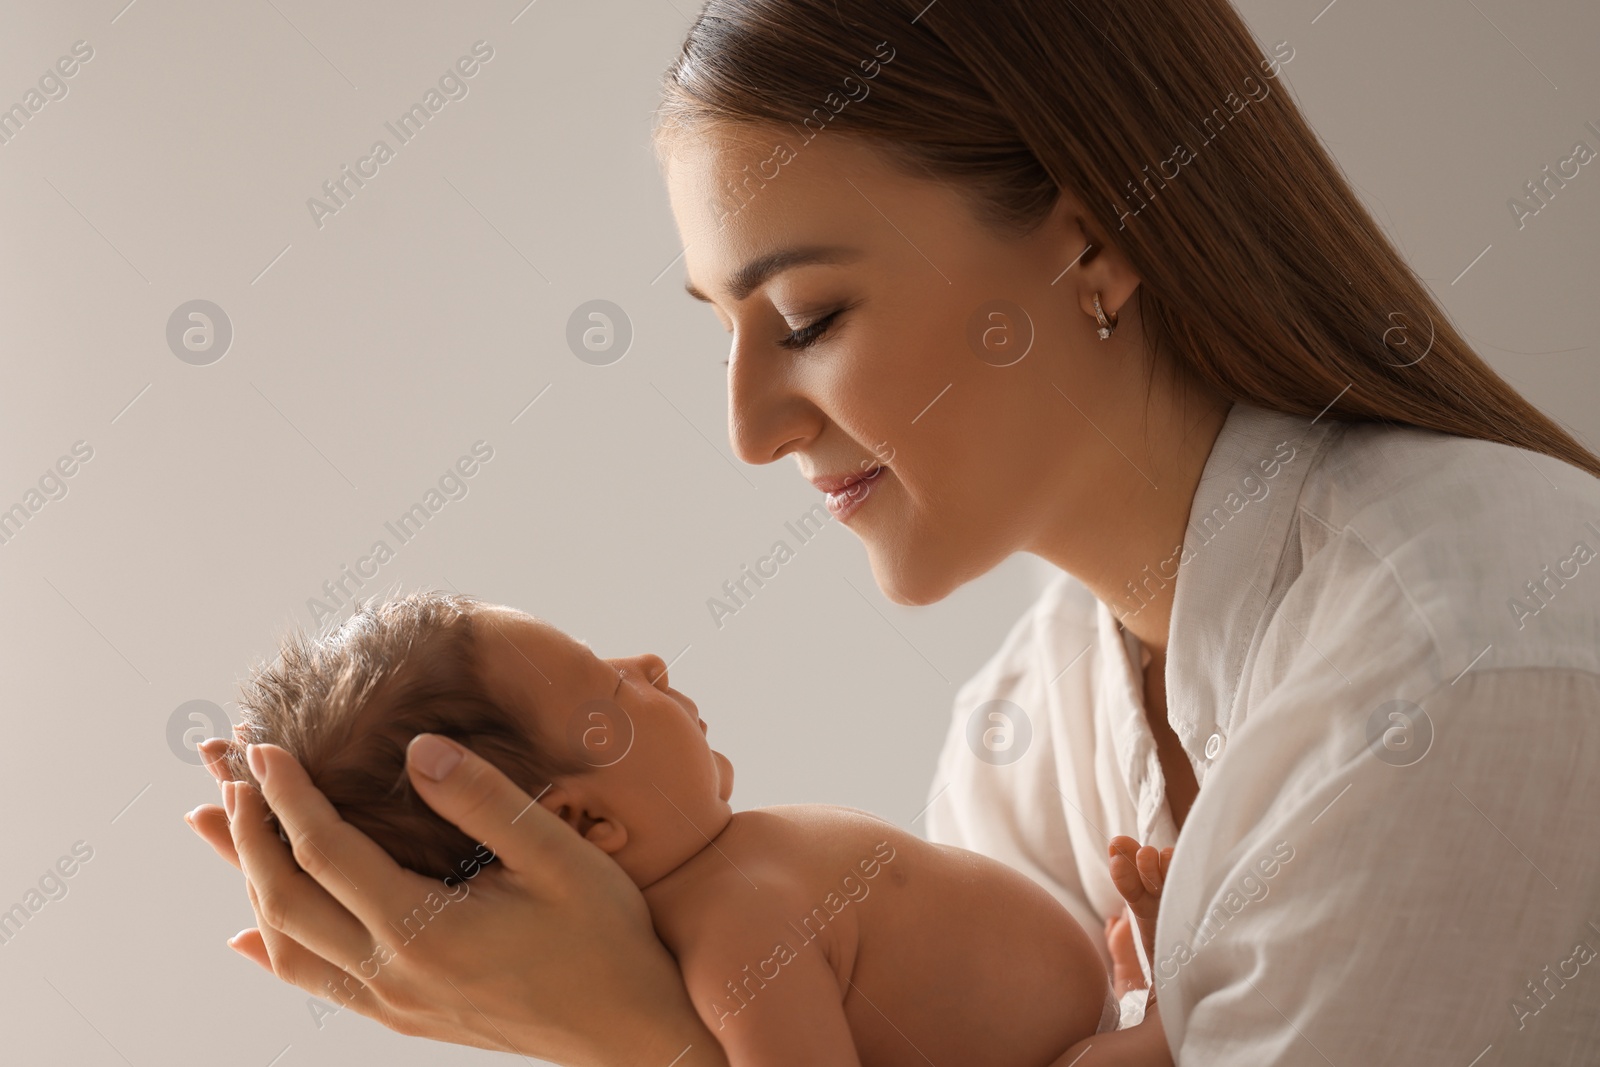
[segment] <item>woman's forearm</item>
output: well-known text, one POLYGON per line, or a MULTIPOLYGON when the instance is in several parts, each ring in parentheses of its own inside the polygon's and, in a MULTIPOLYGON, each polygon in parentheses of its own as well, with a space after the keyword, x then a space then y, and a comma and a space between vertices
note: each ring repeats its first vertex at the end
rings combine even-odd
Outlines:
POLYGON ((658 1065, 664 1067, 729 1067, 729 1062, 721 1046, 685 999, 682 1013, 649 1026, 640 1032, 636 1052, 631 1053, 626 1060, 604 1065, 602 1067, 637 1067, 641 1065, 658 1065))

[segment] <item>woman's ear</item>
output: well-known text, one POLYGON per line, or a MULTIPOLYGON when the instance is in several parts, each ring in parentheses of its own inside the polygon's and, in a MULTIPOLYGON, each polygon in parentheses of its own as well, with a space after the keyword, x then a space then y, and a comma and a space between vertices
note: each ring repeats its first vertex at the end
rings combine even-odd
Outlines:
POLYGON ((1065 269, 1050 284, 1074 294, 1075 301, 1092 324, 1095 320, 1093 300, 1096 293, 1100 295, 1102 309, 1113 317, 1128 303, 1142 281, 1130 262, 1114 241, 1112 234, 1102 233, 1080 200, 1062 188, 1053 208, 1046 232, 1056 255, 1065 269))

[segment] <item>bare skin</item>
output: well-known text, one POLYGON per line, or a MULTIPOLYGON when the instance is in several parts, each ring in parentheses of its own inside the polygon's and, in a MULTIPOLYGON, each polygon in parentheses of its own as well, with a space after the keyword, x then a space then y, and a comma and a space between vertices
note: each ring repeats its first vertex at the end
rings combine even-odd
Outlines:
POLYGON ((1133 839, 1124 835, 1118 835, 1110 840, 1110 873, 1114 884, 1129 905, 1134 917, 1147 959, 1154 959, 1155 932, 1161 895, 1169 874, 1173 848, 1157 849, 1151 846, 1141 846, 1133 839))
POLYGON ((1080 203, 1064 192, 1044 226, 1021 240, 1002 239, 973 226, 952 189, 899 177, 869 151, 846 142, 811 144, 729 221, 721 214, 717 177, 772 154, 768 138, 744 130, 674 146, 667 172, 692 291, 709 302, 733 338, 728 362, 731 440, 744 461, 761 464, 792 454, 807 477, 886 467, 848 523, 867 548, 879 586, 892 600, 913 604, 933 602, 1015 551, 1031 551, 1081 578, 1153 655, 1146 676, 1146 714, 1156 742, 1175 825, 1180 827, 1199 789, 1191 765, 1167 719, 1163 674, 1174 584, 1168 583, 1137 611, 1128 611, 1124 585, 1182 543, 1195 488, 1227 410, 1215 395, 1174 381, 1145 347, 1135 296, 1140 279, 1106 234, 1095 231, 1080 203), (967 343, 969 321, 985 295, 1025 308, 1034 338, 1029 354, 1004 368, 978 357, 967 343), (805 243, 866 249, 858 259, 791 267, 742 299, 700 279, 725 277, 763 251, 805 243), (819 323, 837 310, 819 341, 802 351, 775 347, 772 340, 819 323), (1095 297, 1118 321, 1110 342, 1096 338, 1095 297))
MULTIPOLYGON (((706 299, 731 337, 728 362, 731 440, 739 458, 754 465, 792 456, 805 477, 857 471, 894 451, 848 527, 862 540, 884 595, 902 604, 929 604, 1018 551, 1034 552, 1076 576, 1107 604, 1125 604, 1125 584, 1181 544, 1193 493, 1228 406, 1195 386, 1182 387, 1144 346, 1133 267, 1072 195, 1064 192, 1040 229, 1020 239, 998 236, 977 223, 954 188, 898 175, 871 150, 842 138, 811 143, 731 219, 722 213, 721 176, 768 157, 781 132, 739 130, 674 144, 665 169, 690 287, 706 299), (750 293, 729 292, 726 281, 765 252, 815 243, 859 252, 843 262, 790 265, 750 293), (973 347, 968 332, 975 319, 1009 331, 1032 330, 1028 353, 1003 367, 973 347), (808 348, 793 349, 777 343, 836 314, 808 348), (1094 299, 1119 320, 1110 341, 1097 339, 1094 299), (1027 314, 993 319, 979 313, 992 300, 1006 300, 1027 314)), ((1152 652, 1165 650, 1173 584, 1123 622, 1152 652)))
POLYGON ((1164 672, 1165 652, 1154 653, 1144 673, 1144 699, 1146 720, 1151 729, 1163 775, 1168 805, 1176 830, 1181 830, 1189 810, 1198 794, 1199 786, 1192 766, 1180 740, 1168 721, 1164 672))
POLYGON ((605 660, 554 627, 514 609, 486 605, 476 610, 504 640, 484 640, 481 666, 487 686, 505 706, 528 708, 534 732, 547 739, 574 736, 574 721, 592 770, 553 782, 535 802, 640 886, 654 930, 677 962, 695 1009, 734 1067, 804 1067, 814 1063, 866 1067, 921 1067, 927 1048, 974 1067, 1042 1063, 1096 1030, 1110 989, 1098 952, 1087 934, 1043 888, 1010 867, 967 850, 931 843, 857 808, 797 804, 733 813, 731 763, 707 743, 707 727, 693 701, 670 685, 666 665, 654 654, 605 660))
POLYGON ((973 853, 929 843, 865 812, 822 805, 790 805, 737 813, 724 832, 665 881, 645 891, 660 935, 679 961, 694 1005, 737 1067, 826 1064, 848 1067, 924 1067, 929 1049, 948 1062, 999 1067, 1042 1062, 1095 1031, 1108 993, 1107 977, 1088 934, 1040 886, 1007 866, 973 853))
POLYGON ((507 706, 528 708, 541 737, 564 737, 576 711, 585 727, 577 736, 594 744, 595 769, 553 783, 537 802, 614 861, 641 887, 657 933, 678 962, 694 1006, 735 1067, 850 1067, 923 1067, 926 1049, 972 1067, 1042 1063, 1095 1030, 1110 989, 1100 958, 1088 935, 1043 887, 1003 864, 963 849, 933 844, 857 808, 811 804, 731 811, 732 766, 710 743, 695 701, 671 686, 665 664, 654 655, 604 661, 559 630, 514 609, 485 606, 505 640, 484 642, 484 679, 507 706))
MULTIPOLYGON (((1133 942, 1135 928, 1145 947, 1146 958, 1154 958, 1154 938, 1161 894, 1167 878, 1173 850, 1142 846, 1130 837, 1119 835, 1109 841, 1110 875, 1135 918, 1131 927, 1125 916, 1114 917, 1107 926, 1114 967, 1113 989, 1119 998, 1128 990, 1147 987, 1133 942)), ((1133 1026, 1083 1038, 1052 1062, 1050 1067, 1172 1067, 1173 1062, 1161 1022, 1154 989, 1149 991, 1144 1018, 1133 1026)))
POLYGON ((440 912, 427 936, 394 953, 392 922, 442 890, 441 882, 404 870, 364 835, 341 820, 296 761, 274 745, 256 748, 254 769, 266 796, 243 783, 223 782, 217 740, 201 747, 224 795, 225 807, 204 804, 185 816, 190 826, 241 873, 257 924, 229 938, 228 946, 280 978, 341 1009, 348 1007, 398 1032, 585 1067, 640 1062, 728 1066, 720 1046, 694 1013, 671 955, 656 937, 638 890, 623 872, 481 758, 456 746, 460 762, 437 780, 425 769, 428 735, 419 735, 408 751, 408 774, 430 807, 494 850, 503 864, 478 874, 469 894, 440 912), (600 999, 613 1026, 575 1029, 551 1021, 582 1017, 600 999), (293 853, 267 826, 268 803, 291 834, 293 853), (561 960, 561 968, 528 968, 530 957, 561 960))
MULTIPOLYGON (((847 524, 864 543, 880 590, 900 604, 930 604, 1018 551, 1035 553, 1076 576, 1109 605, 1144 568, 1168 557, 1181 540, 1193 494, 1228 405, 1175 381, 1145 344, 1135 297, 1141 281, 1108 233, 1096 232, 1081 204, 1065 191, 1043 227, 1021 239, 996 234, 977 220, 950 186, 896 173, 869 149, 842 137, 820 136, 725 225, 714 205, 715 191, 771 154, 772 131, 743 128, 740 137, 715 131, 676 148, 664 169, 690 282, 703 291, 731 336, 728 377, 730 442, 741 460, 757 465, 791 455, 805 477, 858 473, 886 453, 893 456, 847 524), (1004 368, 980 357, 966 342, 975 313, 992 299, 1025 308, 1034 340, 1027 356, 1004 368), (763 254, 801 244, 850 244, 858 252, 849 264, 793 266, 736 295, 728 287, 737 270, 763 254), (818 342, 803 350, 778 343, 838 310, 818 342), (1094 295, 1119 322, 1109 342, 1096 339, 1094 295)), ((458 906, 450 949, 420 943, 364 984, 352 1006, 401 1032, 535 1055, 572 1065, 649 1062, 726 1063, 651 929, 640 892, 613 865, 597 866, 548 810, 511 821, 532 800, 471 755, 437 783, 411 768, 412 781, 436 811, 507 856, 512 873, 458 906), (482 987, 481 959, 505 957, 493 989, 482 987), (610 982, 622 988, 606 1002, 571 995, 610 982), (584 952, 549 951, 569 942, 584 952), (460 1010, 459 993, 479 1010, 460 1010)), ((220 855, 244 869, 257 923, 230 942, 237 950, 313 995, 361 963, 393 913, 427 890, 336 817, 293 760, 269 748, 267 796, 313 873, 298 872, 277 836, 231 825, 222 808, 203 804, 188 819, 220 855)), ((1171 587, 1125 623, 1153 653, 1166 650, 1171 587)), ((261 797, 240 787, 235 811, 258 815, 261 797)), ((1170 789, 1175 818, 1181 819, 1179 788, 1170 789)), ((1164 773, 1185 770, 1163 755, 1164 773)))

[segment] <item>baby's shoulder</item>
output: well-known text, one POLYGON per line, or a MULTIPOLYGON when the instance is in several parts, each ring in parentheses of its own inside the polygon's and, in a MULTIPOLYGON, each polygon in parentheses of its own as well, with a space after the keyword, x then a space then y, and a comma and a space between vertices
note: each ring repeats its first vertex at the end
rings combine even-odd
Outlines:
POLYGON ((736 847, 747 848, 756 853, 767 854, 796 869, 816 870, 818 866, 866 848, 869 852, 881 842, 886 850, 925 844, 916 835, 873 813, 848 806, 815 803, 768 806, 739 813, 735 819, 745 819, 736 847))
POLYGON ((730 945, 746 940, 750 934, 779 926, 798 909, 809 892, 809 854, 800 832, 787 820, 764 818, 759 811, 736 812, 733 822, 666 884, 657 884, 644 892, 659 937, 676 953, 690 948, 703 953, 713 944, 730 945))
POLYGON ((675 893, 677 908, 713 916, 731 906, 745 912, 776 908, 788 912, 798 903, 814 903, 819 894, 835 888, 845 879, 874 879, 900 855, 928 846, 918 837, 867 811, 835 805, 793 804, 738 811, 727 829, 698 857, 696 874, 675 893))
MULTIPOLYGON (((930 846, 919 837, 870 812, 846 806, 821 804, 793 804, 767 807, 739 813, 748 818, 729 847, 729 858, 762 872, 813 903, 822 895, 856 882, 877 880, 886 869, 894 868, 888 883, 903 884, 904 859, 896 866, 896 858, 929 852, 930 846)), ((722 881, 732 890, 738 889, 734 881, 725 877, 722 881)))
POLYGON ((676 953, 690 953, 702 958, 749 951, 752 946, 770 946, 773 937, 789 937, 802 927, 822 933, 823 952, 836 968, 847 967, 856 943, 860 906, 874 890, 902 890, 911 882, 906 866, 932 847, 912 834, 866 811, 834 805, 802 804, 743 810, 697 859, 693 876, 674 886, 670 896, 647 893, 659 936, 676 953))

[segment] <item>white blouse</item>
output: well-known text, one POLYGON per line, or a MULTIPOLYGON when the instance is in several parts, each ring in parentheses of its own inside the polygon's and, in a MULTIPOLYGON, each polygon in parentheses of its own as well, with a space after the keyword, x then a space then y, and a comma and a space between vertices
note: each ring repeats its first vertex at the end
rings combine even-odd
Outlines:
POLYGON ((1340 424, 1234 405, 1214 446, 1196 494, 1182 550, 1131 577, 1124 615, 1165 580, 1176 584, 1165 678, 1170 720, 1202 789, 1177 836, 1152 735, 1142 712, 1140 644, 1078 581, 1061 574, 960 691, 928 800, 927 837, 996 857, 1035 878, 1094 935, 1123 905, 1108 877, 1107 840, 1118 833, 1175 850, 1149 973, 1177 1065, 1437 1064, 1452 1067, 1600 1063, 1600 480, 1558 460, 1497 444, 1393 426, 1340 424))

